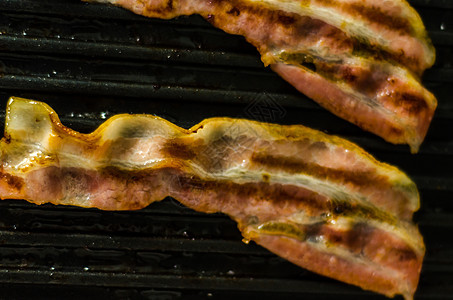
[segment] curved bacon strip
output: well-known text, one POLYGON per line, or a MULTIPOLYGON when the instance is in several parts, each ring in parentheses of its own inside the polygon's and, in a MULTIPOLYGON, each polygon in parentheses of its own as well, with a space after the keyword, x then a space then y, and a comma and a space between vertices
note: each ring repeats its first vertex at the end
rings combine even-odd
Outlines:
POLYGON ((209 0, 91 0, 97 2, 108 2, 121 6, 148 17, 171 18, 182 15, 200 14, 215 26, 229 33, 242 35, 259 50, 265 63, 298 89, 335 114, 394 143, 408 143, 413 152, 417 151, 425 136, 437 105, 436 98, 421 85, 419 78, 425 69, 434 63, 435 55, 434 50, 419 16, 405 1, 349 0, 314 0, 306 1, 284 0, 233 0, 229 1, 209 0))
POLYGON ((404 174, 394 167, 378 162, 359 147, 342 139, 300 126, 283 126, 236 119, 220 118, 208 119, 188 130, 183 129, 158 117, 146 115, 118 115, 108 120, 91 134, 81 134, 62 125, 54 111, 43 103, 12 97, 7 108, 5 136, 0 145, 1 151, 0 198, 25 199, 35 204, 49 203, 93 207, 108 210, 124 210, 139 209, 169 196, 198 211, 225 213, 235 220, 245 239, 253 240, 264 247, 298 265, 321 274, 390 296, 401 294, 410 300, 416 290, 425 249, 421 235, 411 220, 413 213, 419 206, 419 196, 414 183, 404 174))

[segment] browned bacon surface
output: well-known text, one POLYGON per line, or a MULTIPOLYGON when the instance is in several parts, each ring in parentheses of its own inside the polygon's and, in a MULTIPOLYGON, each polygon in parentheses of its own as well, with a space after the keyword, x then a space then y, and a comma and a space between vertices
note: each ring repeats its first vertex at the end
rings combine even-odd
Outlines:
POLYGON ((0 198, 24 199, 36 204, 49 203, 93 207, 108 210, 129 210, 142 208, 167 196, 171 196, 190 208, 207 213, 222 212, 234 219, 246 240, 252 240, 273 252, 302 267, 330 277, 390 296, 401 294, 407 299, 411 299, 416 289, 425 250, 422 237, 410 219, 419 206, 418 193, 414 183, 403 173, 394 167, 378 162, 360 148, 342 139, 300 126, 284 126, 227 118, 208 119, 186 131, 158 117, 142 115, 121 115, 111 118, 91 134, 81 134, 63 126, 54 111, 44 103, 12 97, 7 108, 5 135, 0 144, 1 153, 0 198))
POLYGON ((406 1, 348 0, 337 1, 329 0, 294 1, 290 0, 235 0, 231 1, 211 0, 94 0, 98 2, 108 2, 124 7, 144 16, 163 18, 173 18, 181 15, 200 14, 215 26, 229 33, 242 35, 259 50, 264 62, 299 90, 335 114, 394 143, 408 143, 413 152, 417 151, 426 134, 437 104, 435 97, 422 86, 419 79, 424 70, 433 64, 435 57, 434 50, 419 17, 406 1))

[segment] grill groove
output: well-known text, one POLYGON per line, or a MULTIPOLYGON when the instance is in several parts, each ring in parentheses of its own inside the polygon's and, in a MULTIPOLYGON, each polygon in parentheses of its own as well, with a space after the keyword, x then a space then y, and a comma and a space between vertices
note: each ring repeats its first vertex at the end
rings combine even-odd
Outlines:
MULTIPOLYGON (((449 237, 453 229, 453 129, 453 105, 451 101, 453 74, 453 3, 448 0, 410 0, 421 15, 437 50, 437 63, 424 76, 425 85, 438 97, 439 107, 427 138, 418 155, 410 155, 407 147, 391 145, 333 116, 296 91, 273 73, 263 68, 256 51, 242 37, 230 36, 212 27, 198 16, 184 17, 168 21, 147 19, 115 7, 82 3, 77 0, 2 0, 0 4, 0 102, 2 119, 7 98, 12 95, 46 101, 59 113, 64 124, 83 132, 90 132, 104 120, 100 117, 127 112, 156 114, 187 128, 208 117, 219 116, 245 117, 245 106, 266 94, 287 109, 285 117, 273 121, 283 124, 299 123, 345 137, 359 144, 379 159, 398 166, 409 174, 419 186, 423 206, 416 216, 427 245, 427 254, 416 299, 453 299, 453 242, 449 237)), ((22 201, 0 201, 0 287, 3 299, 60 299, 63 294, 70 298, 143 299, 255 298, 298 297, 312 299, 382 299, 386 298, 314 274, 292 265, 257 246, 243 244, 235 223, 221 214, 207 215, 191 211, 170 198, 135 212, 102 212, 97 210, 47 205, 35 206, 22 201)))

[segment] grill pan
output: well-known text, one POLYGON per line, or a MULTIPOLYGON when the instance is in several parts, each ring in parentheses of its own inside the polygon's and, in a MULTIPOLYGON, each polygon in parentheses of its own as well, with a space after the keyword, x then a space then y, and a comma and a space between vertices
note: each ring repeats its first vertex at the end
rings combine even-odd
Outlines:
MULTIPOLYGON (((90 132, 110 116, 119 113, 145 113, 158 115, 187 129, 205 118, 217 116, 240 117, 282 124, 300 124, 346 138, 360 145, 380 160, 398 166, 414 180, 420 189, 422 207, 415 217, 425 240, 427 251, 416 299, 453 299, 453 2, 446 0, 409 0, 421 15, 437 50, 437 63, 424 74, 424 85, 438 97, 439 106, 427 137, 418 155, 410 154, 408 147, 391 145, 328 113, 263 66, 255 49, 241 37, 228 35, 210 25, 198 16, 182 17, 172 20, 148 19, 111 6, 82 3, 78 0, 1 0, 0 6, 0 118, 3 126, 6 100, 13 95, 44 101, 56 110, 64 124, 78 131, 90 132)), ((251 298, 270 299, 298 298, 309 299, 387 299, 382 296, 320 276, 293 265, 253 243, 243 244, 235 223, 222 214, 205 214, 194 212, 169 198, 139 211, 127 212, 106 212, 93 209, 47 205, 37 206, 16 200, 0 201, 0 299, 201 299, 251 298)))

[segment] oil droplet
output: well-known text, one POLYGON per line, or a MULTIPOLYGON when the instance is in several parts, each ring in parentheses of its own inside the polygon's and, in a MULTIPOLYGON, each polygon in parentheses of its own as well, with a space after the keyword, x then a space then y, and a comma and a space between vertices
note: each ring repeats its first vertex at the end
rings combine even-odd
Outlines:
POLYGON ((231 276, 235 275, 235 272, 232 270, 230 270, 227 272, 228 273, 226 274, 231 276))
POLYGON ((441 29, 442 31, 446 30, 446 27, 445 23, 441 23, 440 27, 440 31, 441 29))
POLYGON ((83 270, 85 271, 89 271, 89 267, 84 267, 83 270))

